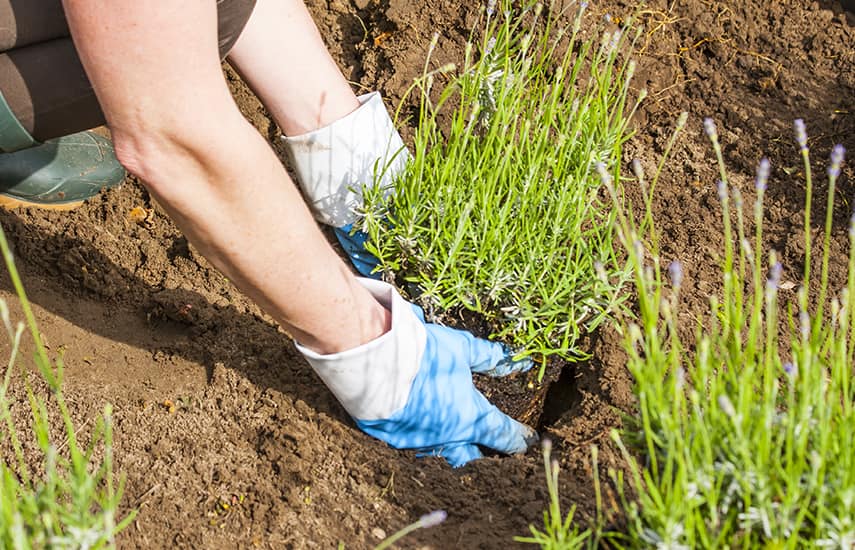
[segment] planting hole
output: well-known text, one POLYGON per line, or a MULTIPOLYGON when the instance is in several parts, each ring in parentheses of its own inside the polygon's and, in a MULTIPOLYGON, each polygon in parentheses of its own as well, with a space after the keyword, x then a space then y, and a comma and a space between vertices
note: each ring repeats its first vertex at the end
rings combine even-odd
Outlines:
POLYGON ((581 402, 581 394, 578 388, 577 373, 577 363, 564 363, 557 380, 551 383, 548 387, 543 400, 541 413, 538 422, 534 425, 538 432, 542 432, 547 428, 551 427, 563 418, 581 402))

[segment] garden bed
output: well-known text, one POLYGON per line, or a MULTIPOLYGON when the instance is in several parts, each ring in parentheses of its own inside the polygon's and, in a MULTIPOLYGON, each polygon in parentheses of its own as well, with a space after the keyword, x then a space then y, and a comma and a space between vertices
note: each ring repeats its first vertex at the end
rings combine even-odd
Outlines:
MULTIPOLYGON (((431 509, 447 509, 450 518, 442 526, 413 534, 406 546, 428 545, 437 548, 505 547, 540 519, 547 495, 539 452, 514 458, 491 457, 455 471, 436 459, 416 459, 411 452, 396 452, 360 433, 281 332, 196 253, 157 207, 144 221, 128 215, 135 207, 154 208, 141 186, 131 181, 72 213, 18 212, 1 214, 50 349, 66 354, 66 395, 78 425, 88 424, 106 400, 114 404, 116 468, 128 475, 124 508, 139 507, 139 517, 119 538, 120 547, 334 547, 341 540, 349 548, 365 548, 431 509)), ((800 234, 804 188, 797 177, 799 160, 791 135, 793 118, 806 119, 817 169, 835 142, 855 151, 855 16, 845 14, 841 2, 771 2, 686 0, 679 2, 651 1, 639 18, 646 31, 640 42, 635 87, 646 86, 649 95, 633 123, 636 132, 623 158, 639 158, 651 174, 680 111, 689 110, 689 124, 658 184, 654 206, 664 259, 680 258, 685 269, 679 329, 690 337, 721 282, 721 218, 715 186, 718 171, 700 122, 705 115, 716 119, 733 180, 747 189, 760 156, 772 159, 765 229, 769 244, 781 252, 785 281, 799 281, 804 244, 800 234)), ((606 325, 583 342, 593 359, 575 364, 552 364, 543 386, 522 376, 485 392, 494 397, 501 391, 513 401, 498 403, 552 437, 562 466, 561 488, 564 505, 576 504, 582 521, 595 514, 589 446, 600 446, 600 472, 627 467, 607 435, 635 405, 620 338, 606 325)), ((442 33, 434 57, 438 65, 459 61, 478 10, 472 2, 312 0, 308 3, 346 76, 366 90, 380 89, 393 106, 421 71, 433 32, 442 33)), ((840 179, 830 276, 836 287, 845 279, 847 226, 855 184, 849 167, 840 179)), ((244 113, 278 149, 277 131, 253 97, 230 72, 229 79, 244 113)), ((609 17, 614 25, 632 15, 636 1, 591 2, 589 17, 609 17)), ((605 508, 616 509, 618 496, 606 481, 605 508)), ((639 191, 627 185, 628 197, 639 202, 639 191)), ((823 185, 818 185, 816 204, 823 204, 823 185)), ((412 128, 402 128, 406 140, 412 138, 412 128)), ((823 218, 814 216, 818 233, 823 218)))

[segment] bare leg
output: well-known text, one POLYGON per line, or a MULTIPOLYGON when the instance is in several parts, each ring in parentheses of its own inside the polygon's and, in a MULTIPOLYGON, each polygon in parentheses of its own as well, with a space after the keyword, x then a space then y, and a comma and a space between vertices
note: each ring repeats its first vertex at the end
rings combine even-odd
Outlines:
POLYGON ((390 315, 356 280, 323 238, 299 194, 268 144, 241 116, 224 81, 217 53, 216 8, 210 0, 187 0, 176 3, 151 0, 63 0, 74 42, 110 126, 120 161, 141 178, 199 250, 302 343, 324 354, 346 350, 375 339, 389 329, 390 315))
POLYGON ((258 0, 252 15, 227 59, 232 64, 261 100, 285 134, 291 136, 305 133, 326 125, 345 116, 360 106, 350 86, 329 54, 313 21, 302 0, 258 0))

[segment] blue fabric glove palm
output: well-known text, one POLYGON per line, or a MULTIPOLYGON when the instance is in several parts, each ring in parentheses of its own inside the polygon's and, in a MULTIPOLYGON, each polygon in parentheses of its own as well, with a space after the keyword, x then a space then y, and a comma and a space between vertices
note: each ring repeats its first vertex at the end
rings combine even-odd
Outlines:
POLYGON ((353 223, 340 227, 334 228, 334 232, 345 253, 348 255, 354 267, 361 275, 374 279, 380 279, 380 272, 373 272, 379 264, 379 260, 365 249, 365 243, 368 239, 368 235, 364 232, 360 230, 353 231, 353 223))
POLYGON ((473 385, 471 372, 482 372, 499 375, 528 370, 532 365, 530 360, 513 361, 506 348, 498 344, 473 337, 470 333, 432 324, 426 324, 427 339, 421 366, 412 385, 410 397, 405 407, 387 419, 367 421, 356 419, 357 424, 363 431, 397 448, 419 450, 422 455, 436 455, 444 457, 452 466, 458 467, 482 456, 479 446, 510 454, 523 452, 539 438, 534 430, 510 418, 489 402, 473 385))
POLYGON ((391 285, 370 279, 358 279, 377 300, 393 313, 390 331, 376 339, 354 349, 334 354, 322 355, 296 344, 298 348, 362 430, 396 448, 416 449, 423 455, 443 456, 452 466, 457 467, 482 456, 479 446, 510 454, 523 452, 539 438, 533 429, 510 418, 489 402, 473 385, 472 372, 502 376, 531 369, 532 363, 529 359, 515 361, 507 347, 475 337, 467 332, 425 322, 420 309, 404 300, 391 285))

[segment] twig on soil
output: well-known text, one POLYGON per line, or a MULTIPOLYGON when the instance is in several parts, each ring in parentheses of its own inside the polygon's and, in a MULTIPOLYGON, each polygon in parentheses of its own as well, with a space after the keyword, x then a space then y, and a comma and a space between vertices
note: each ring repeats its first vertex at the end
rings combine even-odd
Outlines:
MULTIPOLYGON (((78 426, 74 432, 75 440, 78 433, 90 423, 93 417, 89 417, 79 427, 78 426)), ((70 437, 66 437, 62 444, 59 445, 56 452, 59 453, 63 451, 70 441, 70 437)))
POLYGON ((160 482, 153 485, 135 500, 132 507, 135 508, 141 505, 143 500, 161 486, 160 482))

